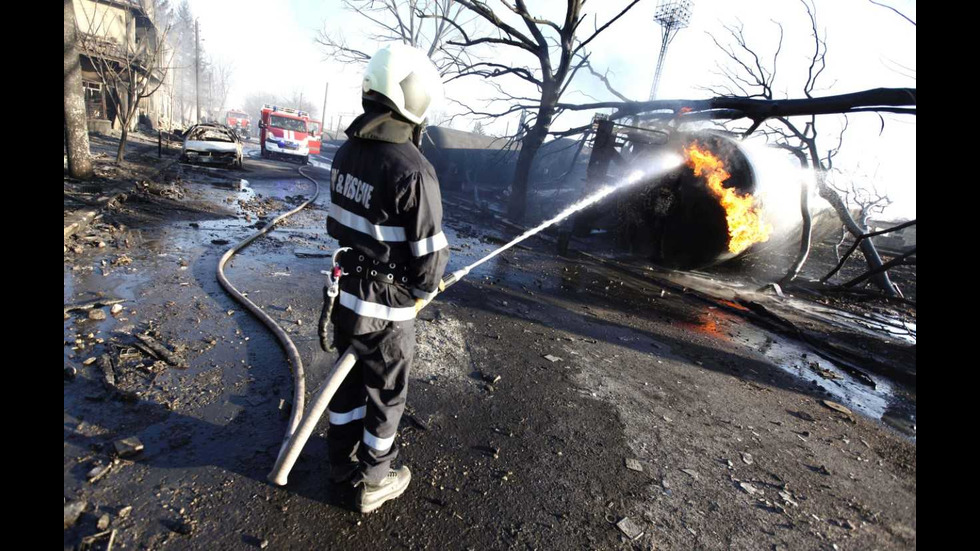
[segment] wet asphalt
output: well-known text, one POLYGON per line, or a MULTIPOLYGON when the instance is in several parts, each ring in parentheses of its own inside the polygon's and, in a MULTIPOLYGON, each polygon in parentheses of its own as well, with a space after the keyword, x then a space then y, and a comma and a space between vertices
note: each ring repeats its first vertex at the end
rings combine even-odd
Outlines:
MULTIPOLYGON (((293 381, 283 353, 270 333, 221 290, 214 276, 218 258, 231 245, 252 232, 261 212, 269 219, 311 194, 313 186, 295 173, 296 165, 251 158, 242 173, 185 167, 180 172, 191 200, 223 207, 227 213, 177 213, 140 229, 126 265, 113 264, 117 251, 96 252, 65 265, 65 304, 104 295, 126 299, 121 315, 90 322, 82 312, 65 320, 65 363, 79 370, 64 392, 64 490, 66 499, 85 499, 89 508, 63 538, 66 550, 97 531, 97 518, 108 513, 116 545, 131 548, 315 548, 420 549, 827 548, 835 542, 854 547, 904 548, 915 543, 915 444, 874 419, 887 409, 887 392, 852 399, 834 385, 803 376, 798 346, 645 280, 641 269, 628 275, 554 254, 551 243, 537 239, 484 265, 433 303, 419 320, 419 359, 410 385, 408 410, 399 431, 400 458, 415 474, 407 494, 368 516, 349 511, 350 490, 327 483, 325 423, 312 438, 284 489, 266 482, 284 431, 293 381), (125 400, 104 387, 100 369, 85 362, 147 327, 187 355, 189 368, 132 369, 118 377, 138 394, 125 400), (145 444, 141 454, 120 460, 95 483, 86 479, 92 467, 111 462, 113 441, 135 435, 145 444), (847 418, 820 405, 825 397, 847 403, 858 414, 847 418), (640 529, 629 536, 615 524, 627 516, 640 529), (626 458, 640 460, 643 472, 624 468, 626 458), (783 358, 767 354, 775 341, 783 358), (744 481, 759 488, 759 496, 743 488, 744 481)), ((303 356, 311 393, 334 359, 317 347, 315 329, 327 259, 314 255, 337 246, 325 232, 326 188, 314 205, 239 254, 225 271, 231 281, 287 328, 303 356)), ((453 253, 449 270, 470 264, 510 235, 492 220, 448 207, 445 225, 453 253)), ((327 172, 315 165, 310 173, 327 182, 327 172)), ((329 149, 317 163, 329 164, 329 149)))

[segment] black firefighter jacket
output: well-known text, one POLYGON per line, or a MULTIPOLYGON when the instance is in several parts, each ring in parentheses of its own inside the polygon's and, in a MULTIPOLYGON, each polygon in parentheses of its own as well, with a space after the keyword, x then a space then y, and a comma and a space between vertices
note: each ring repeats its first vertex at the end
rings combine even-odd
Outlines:
POLYGON ((333 318, 335 326, 355 335, 381 331, 392 322, 398 324, 415 320, 415 298, 430 299, 435 296, 449 257, 448 243, 441 226, 442 210, 439 184, 432 166, 411 141, 412 125, 394 118, 391 112, 371 110, 358 117, 345 132, 350 139, 335 153, 331 173, 331 204, 327 224, 328 233, 338 240, 341 247, 353 247, 340 261, 349 275, 342 276, 333 318), (365 272, 376 272, 384 278, 391 274, 391 284, 364 277, 354 271, 355 262, 365 272))

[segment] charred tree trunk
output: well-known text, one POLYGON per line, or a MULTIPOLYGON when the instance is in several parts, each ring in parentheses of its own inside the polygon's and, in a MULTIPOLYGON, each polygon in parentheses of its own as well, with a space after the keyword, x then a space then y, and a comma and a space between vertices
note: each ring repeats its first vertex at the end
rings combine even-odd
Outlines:
MULTIPOLYGON (((807 259, 810 251, 812 238, 812 218, 809 206, 809 196, 810 192, 809 181, 804 177, 801 182, 801 189, 800 206, 803 223, 802 228, 799 253, 793 264, 780 282, 783 286, 796 278, 801 270, 807 259)), ((809 164, 804 153, 796 148, 785 147, 790 151, 798 158, 803 169, 807 169, 809 164)))
POLYGON ((136 78, 131 72, 129 76, 130 81, 118 83, 118 103, 117 116, 120 123, 121 130, 121 134, 116 157, 116 163, 121 164, 124 160, 125 151, 131 122, 134 116, 135 108, 130 90, 133 85, 131 79, 136 78))
MULTIPOLYGON (((512 184, 510 202, 508 208, 508 216, 513 222, 523 223, 527 210, 527 196, 531 172, 536 155, 548 134, 555 115, 558 98, 558 83, 548 78, 543 84, 542 91, 542 102, 537 114, 534 126, 523 138, 512 184)), ((550 61, 543 59, 541 64, 545 69, 545 74, 550 73, 550 61)))
POLYGON ((812 238, 812 218, 809 206, 809 197, 810 189, 808 181, 805 178, 801 184, 801 189, 800 208, 803 221, 799 252, 797 257, 792 266, 782 279, 781 284, 785 285, 795 279, 799 274, 808 257, 810 251, 812 238))
POLYGON ((64 106, 65 136, 68 158, 69 175, 74 178, 86 180, 93 176, 93 171, 88 137, 87 116, 84 99, 80 60, 77 44, 77 33, 73 0, 64 0, 64 106))
POLYGON ((129 131, 128 124, 124 123, 122 126, 121 135, 119 143, 117 150, 116 161, 117 164, 121 164, 124 159, 126 145, 129 131))
POLYGON ((527 196, 531 171, 536 154, 542 145, 547 134, 550 120, 547 125, 542 125, 541 113, 535 125, 522 141, 511 189, 511 195, 508 210, 508 218, 517 223, 523 222, 527 208, 527 196))
MULTIPOLYGON (((882 269, 883 263, 871 239, 863 239, 860 244, 860 248, 867 261, 870 271, 874 274, 871 279, 873 283, 887 295, 895 297, 900 296, 886 271, 882 269)), ((818 193, 830 203, 847 229, 855 239, 859 239, 862 235, 866 233, 866 229, 861 227, 853 218, 843 201, 836 191, 820 179, 818 179, 818 193)))

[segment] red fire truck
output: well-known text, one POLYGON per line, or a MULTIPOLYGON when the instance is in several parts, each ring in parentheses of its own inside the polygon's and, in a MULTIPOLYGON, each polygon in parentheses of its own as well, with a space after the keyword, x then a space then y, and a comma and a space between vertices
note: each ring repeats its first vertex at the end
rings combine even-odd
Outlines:
POLYGON ((265 158, 281 157, 292 158, 297 158, 304 164, 308 164, 310 151, 309 144, 310 137, 308 124, 309 114, 300 110, 270 105, 264 105, 262 109, 259 124, 259 136, 261 147, 261 156, 265 158))
POLYGON ((309 141, 309 153, 312 155, 316 155, 320 153, 322 140, 321 131, 321 122, 314 120, 308 120, 310 136, 309 141))
POLYGON ((242 111, 232 109, 226 113, 226 125, 236 131, 243 140, 248 140, 250 137, 250 119, 248 114, 242 111))

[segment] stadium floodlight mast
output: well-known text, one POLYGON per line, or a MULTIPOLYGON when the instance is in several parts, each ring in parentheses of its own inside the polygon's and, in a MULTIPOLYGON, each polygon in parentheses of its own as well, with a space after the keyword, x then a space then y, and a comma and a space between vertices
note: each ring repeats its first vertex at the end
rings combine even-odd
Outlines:
POLYGON ((668 46, 679 30, 685 28, 689 25, 693 9, 693 0, 662 0, 658 3, 653 19, 660 24, 662 29, 662 43, 649 96, 650 101, 655 100, 662 72, 668 46))

